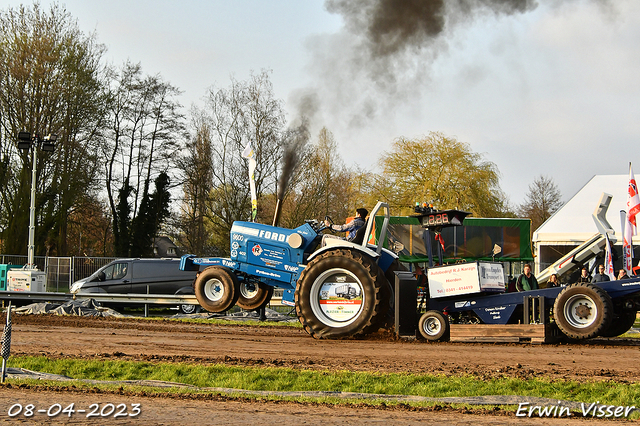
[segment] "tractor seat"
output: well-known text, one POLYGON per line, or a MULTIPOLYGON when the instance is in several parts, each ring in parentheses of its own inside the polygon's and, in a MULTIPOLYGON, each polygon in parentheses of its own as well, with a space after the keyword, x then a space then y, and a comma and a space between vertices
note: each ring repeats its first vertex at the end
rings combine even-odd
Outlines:
POLYGON ((355 236, 351 242, 356 243, 354 244, 362 245, 366 230, 367 226, 367 225, 366 221, 365 224, 356 231, 356 235, 355 236))

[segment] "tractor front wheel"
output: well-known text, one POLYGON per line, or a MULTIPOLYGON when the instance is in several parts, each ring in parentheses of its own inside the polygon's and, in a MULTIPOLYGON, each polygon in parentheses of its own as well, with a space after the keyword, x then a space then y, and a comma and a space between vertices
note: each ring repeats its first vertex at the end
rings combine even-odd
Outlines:
POLYGON ((235 305, 239 295, 239 285, 237 277, 229 269, 219 266, 210 266, 200 273, 196 279, 195 286, 195 295, 200 305, 205 309, 210 312, 218 313, 226 311, 235 305))

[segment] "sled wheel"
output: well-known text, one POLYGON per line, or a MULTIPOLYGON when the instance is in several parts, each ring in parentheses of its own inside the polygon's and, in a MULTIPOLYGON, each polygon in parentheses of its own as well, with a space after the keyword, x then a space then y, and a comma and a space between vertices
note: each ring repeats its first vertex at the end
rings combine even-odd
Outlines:
POLYGON ((260 282, 249 282, 245 281, 239 284, 239 294, 236 304, 241 308, 248 311, 253 311, 265 307, 270 301, 273 294, 273 287, 260 282))
POLYGON ((613 315, 613 308, 610 296, 599 287, 591 284, 573 284, 564 288, 556 298, 553 309, 555 321, 562 332, 570 338, 578 340, 595 337, 608 328, 613 315))
POLYGON ((239 292, 238 289, 239 286, 237 278, 229 269, 218 266, 213 266, 207 268, 198 275, 195 284, 195 294, 198 301, 201 306, 208 311, 216 313, 223 312, 233 307, 238 299, 239 292))
POLYGON ((420 333, 425 339, 430 341, 445 340, 449 340, 449 322, 447 317, 439 311, 431 310, 422 315, 419 321, 419 329, 420 333))
POLYGON ((623 334, 627 332, 633 325, 636 319, 637 315, 637 311, 624 311, 619 314, 615 315, 611 322, 609 326, 604 332, 600 333, 601 336, 606 337, 615 337, 623 334))
POLYGON ((295 299, 296 313, 304 328, 313 338, 339 338, 363 334, 375 327, 377 318, 381 313, 380 289, 385 280, 376 263, 365 255, 355 250, 343 249, 323 253, 309 262, 302 273, 295 291, 295 299))

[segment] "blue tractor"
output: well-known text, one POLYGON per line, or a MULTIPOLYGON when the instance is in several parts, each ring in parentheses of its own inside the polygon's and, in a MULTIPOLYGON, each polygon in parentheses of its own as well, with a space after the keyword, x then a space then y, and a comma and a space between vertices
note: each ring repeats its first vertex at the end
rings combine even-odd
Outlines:
POLYGON ((194 284, 196 297, 203 308, 211 312, 223 312, 236 305, 245 310, 256 310, 268 305, 275 287, 284 289, 282 304, 295 306, 296 314, 307 332, 315 338, 338 338, 374 332, 387 321, 392 297, 391 284, 395 281, 394 271, 399 268, 398 257, 392 252, 382 247, 382 243, 374 244, 367 241, 373 230, 375 215, 384 209, 384 219, 378 241, 384 242, 390 215, 388 205, 378 201, 365 226, 359 229, 354 241, 332 238, 323 239, 324 223, 311 219, 298 228, 290 229, 250 222, 235 221, 231 230, 231 250, 229 258, 201 258, 191 255, 183 256, 180 267, 184 270, 197 270, 203 267, 194 284))

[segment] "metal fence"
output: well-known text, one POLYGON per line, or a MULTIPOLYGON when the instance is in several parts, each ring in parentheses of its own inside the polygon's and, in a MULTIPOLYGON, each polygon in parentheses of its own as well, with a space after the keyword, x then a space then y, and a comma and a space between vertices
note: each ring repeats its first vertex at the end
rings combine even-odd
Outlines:
MULTIPOLYGON (((34 261, 39 270, 44 271, 47 277, 46 286, 47 291, 54 292, 68 292, 71 284, 75 281, 89 276, 101 268, 117 258, 115 257, 55 257, 35 256, 34 261)), ((0 255, 0 264, 24 265, 28 262, 28 257, 24 255, 0 255)))

